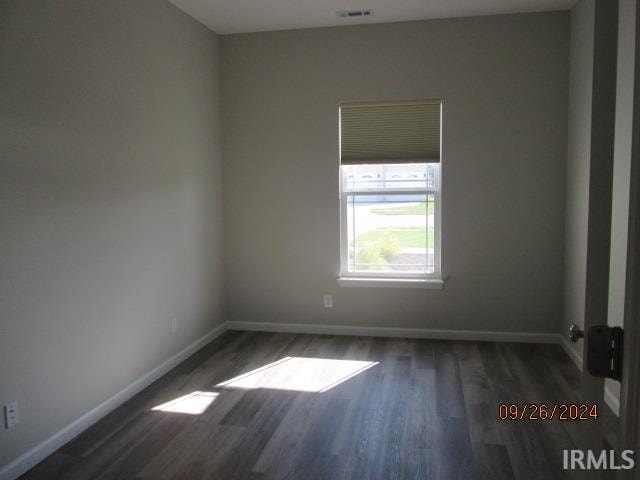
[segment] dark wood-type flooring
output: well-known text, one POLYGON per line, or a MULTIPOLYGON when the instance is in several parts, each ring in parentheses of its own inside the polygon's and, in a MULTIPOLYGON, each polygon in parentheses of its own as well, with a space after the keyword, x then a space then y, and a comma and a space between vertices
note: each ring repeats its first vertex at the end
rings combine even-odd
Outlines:
POLYGON ((207 479, 290 480, 399 479, 515 478, 530 479, 571 478, 561 468, 563 449, 573 448, 581 430, 581 422, 539 421, 501 421, 497 417, 499 403, 577 402, 580 374, 559 346, 552 345, 244 332, 231 331, 224 334, 43 461, 21 479, 207 479), (363 360, 380 363, 321 393, 284 390, 215 388, 217 384, 285 357, 363 360), (153 411, 153 407, 194 391, 216 392, 218 396, 201 415, 153 411))

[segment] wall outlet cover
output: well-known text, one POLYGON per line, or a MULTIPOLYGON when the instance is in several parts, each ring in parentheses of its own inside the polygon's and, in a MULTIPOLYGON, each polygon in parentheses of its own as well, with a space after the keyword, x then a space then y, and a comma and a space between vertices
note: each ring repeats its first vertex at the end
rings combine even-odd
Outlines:
POLYGON ((19 421, 18 401, 14 401, 10 403, 5 405, 4 409, 5 429, 9 429, 16 425, 19 421))
POLYGON ((333 298, 331 294, 326 294, 323 296, 324 306, 325 308, 329 308, 333 307, 333 298))

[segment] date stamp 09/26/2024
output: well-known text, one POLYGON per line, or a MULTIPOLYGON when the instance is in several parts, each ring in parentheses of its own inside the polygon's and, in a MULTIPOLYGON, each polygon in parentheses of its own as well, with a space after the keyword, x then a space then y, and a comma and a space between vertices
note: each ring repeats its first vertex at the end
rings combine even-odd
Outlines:
MULTIPOLYGON (((553 420, 564 421, 596 421, 600 414, 598 405, 585 403, 499 403, 498 408, 498 419, 506 421, 549 421, 553 420)), ((567 470, 582 470, 605 469, 615 470, 624 469, 632 469, 635 467, 634 450, 626 450, 619 452, 612 450, 603 450, 599 451, 572 449, 562 451, 562 469, 567 470)))
POLYGON ((520 404, 512 403, 500 403, 498 406, 498 419, 508 421, 548 421, 552 420, 567 421, 582 421, 597 420, 599 415, 599 408, 597 404, 577 403, 560 403, 556 404, 534 403, 524 403, 520 404))

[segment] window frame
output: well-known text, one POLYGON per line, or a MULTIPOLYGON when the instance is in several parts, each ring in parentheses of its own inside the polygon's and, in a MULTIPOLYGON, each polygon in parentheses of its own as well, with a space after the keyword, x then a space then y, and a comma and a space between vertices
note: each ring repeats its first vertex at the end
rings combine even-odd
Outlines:
POLYGON ((430 188, 366 189, 345 188, 342 165, 339 165, 339 191, 340 213, 340 279, 352 279, 427 280, 441 280, 441 205, 442 163, 423 162, 425 163, 437 165, 435 180, 435 188, 430 188), (350 272, 348 262, 348 201, 350 196, 381 195, 434 195, 434 272, 430 273, 424 272, 396 272, 374 271, 350 272))

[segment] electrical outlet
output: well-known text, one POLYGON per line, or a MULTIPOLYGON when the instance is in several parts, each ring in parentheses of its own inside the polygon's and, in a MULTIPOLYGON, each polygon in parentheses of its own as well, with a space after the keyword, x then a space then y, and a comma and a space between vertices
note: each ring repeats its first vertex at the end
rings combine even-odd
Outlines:
POLYGON ((5 430, 13 427, 19 422, 19 418, 18 401, 14 401, 4 406, 5 430))
POLYGON ((171 319, 171 334, 175 334, 177 329, 177 317, 176 319, 175 317, 171 319))
POLYGON ((325 308, 329 308, 333 307, 333 296, 330 294, 326 294, 323 296, 324 306, 325 308))

